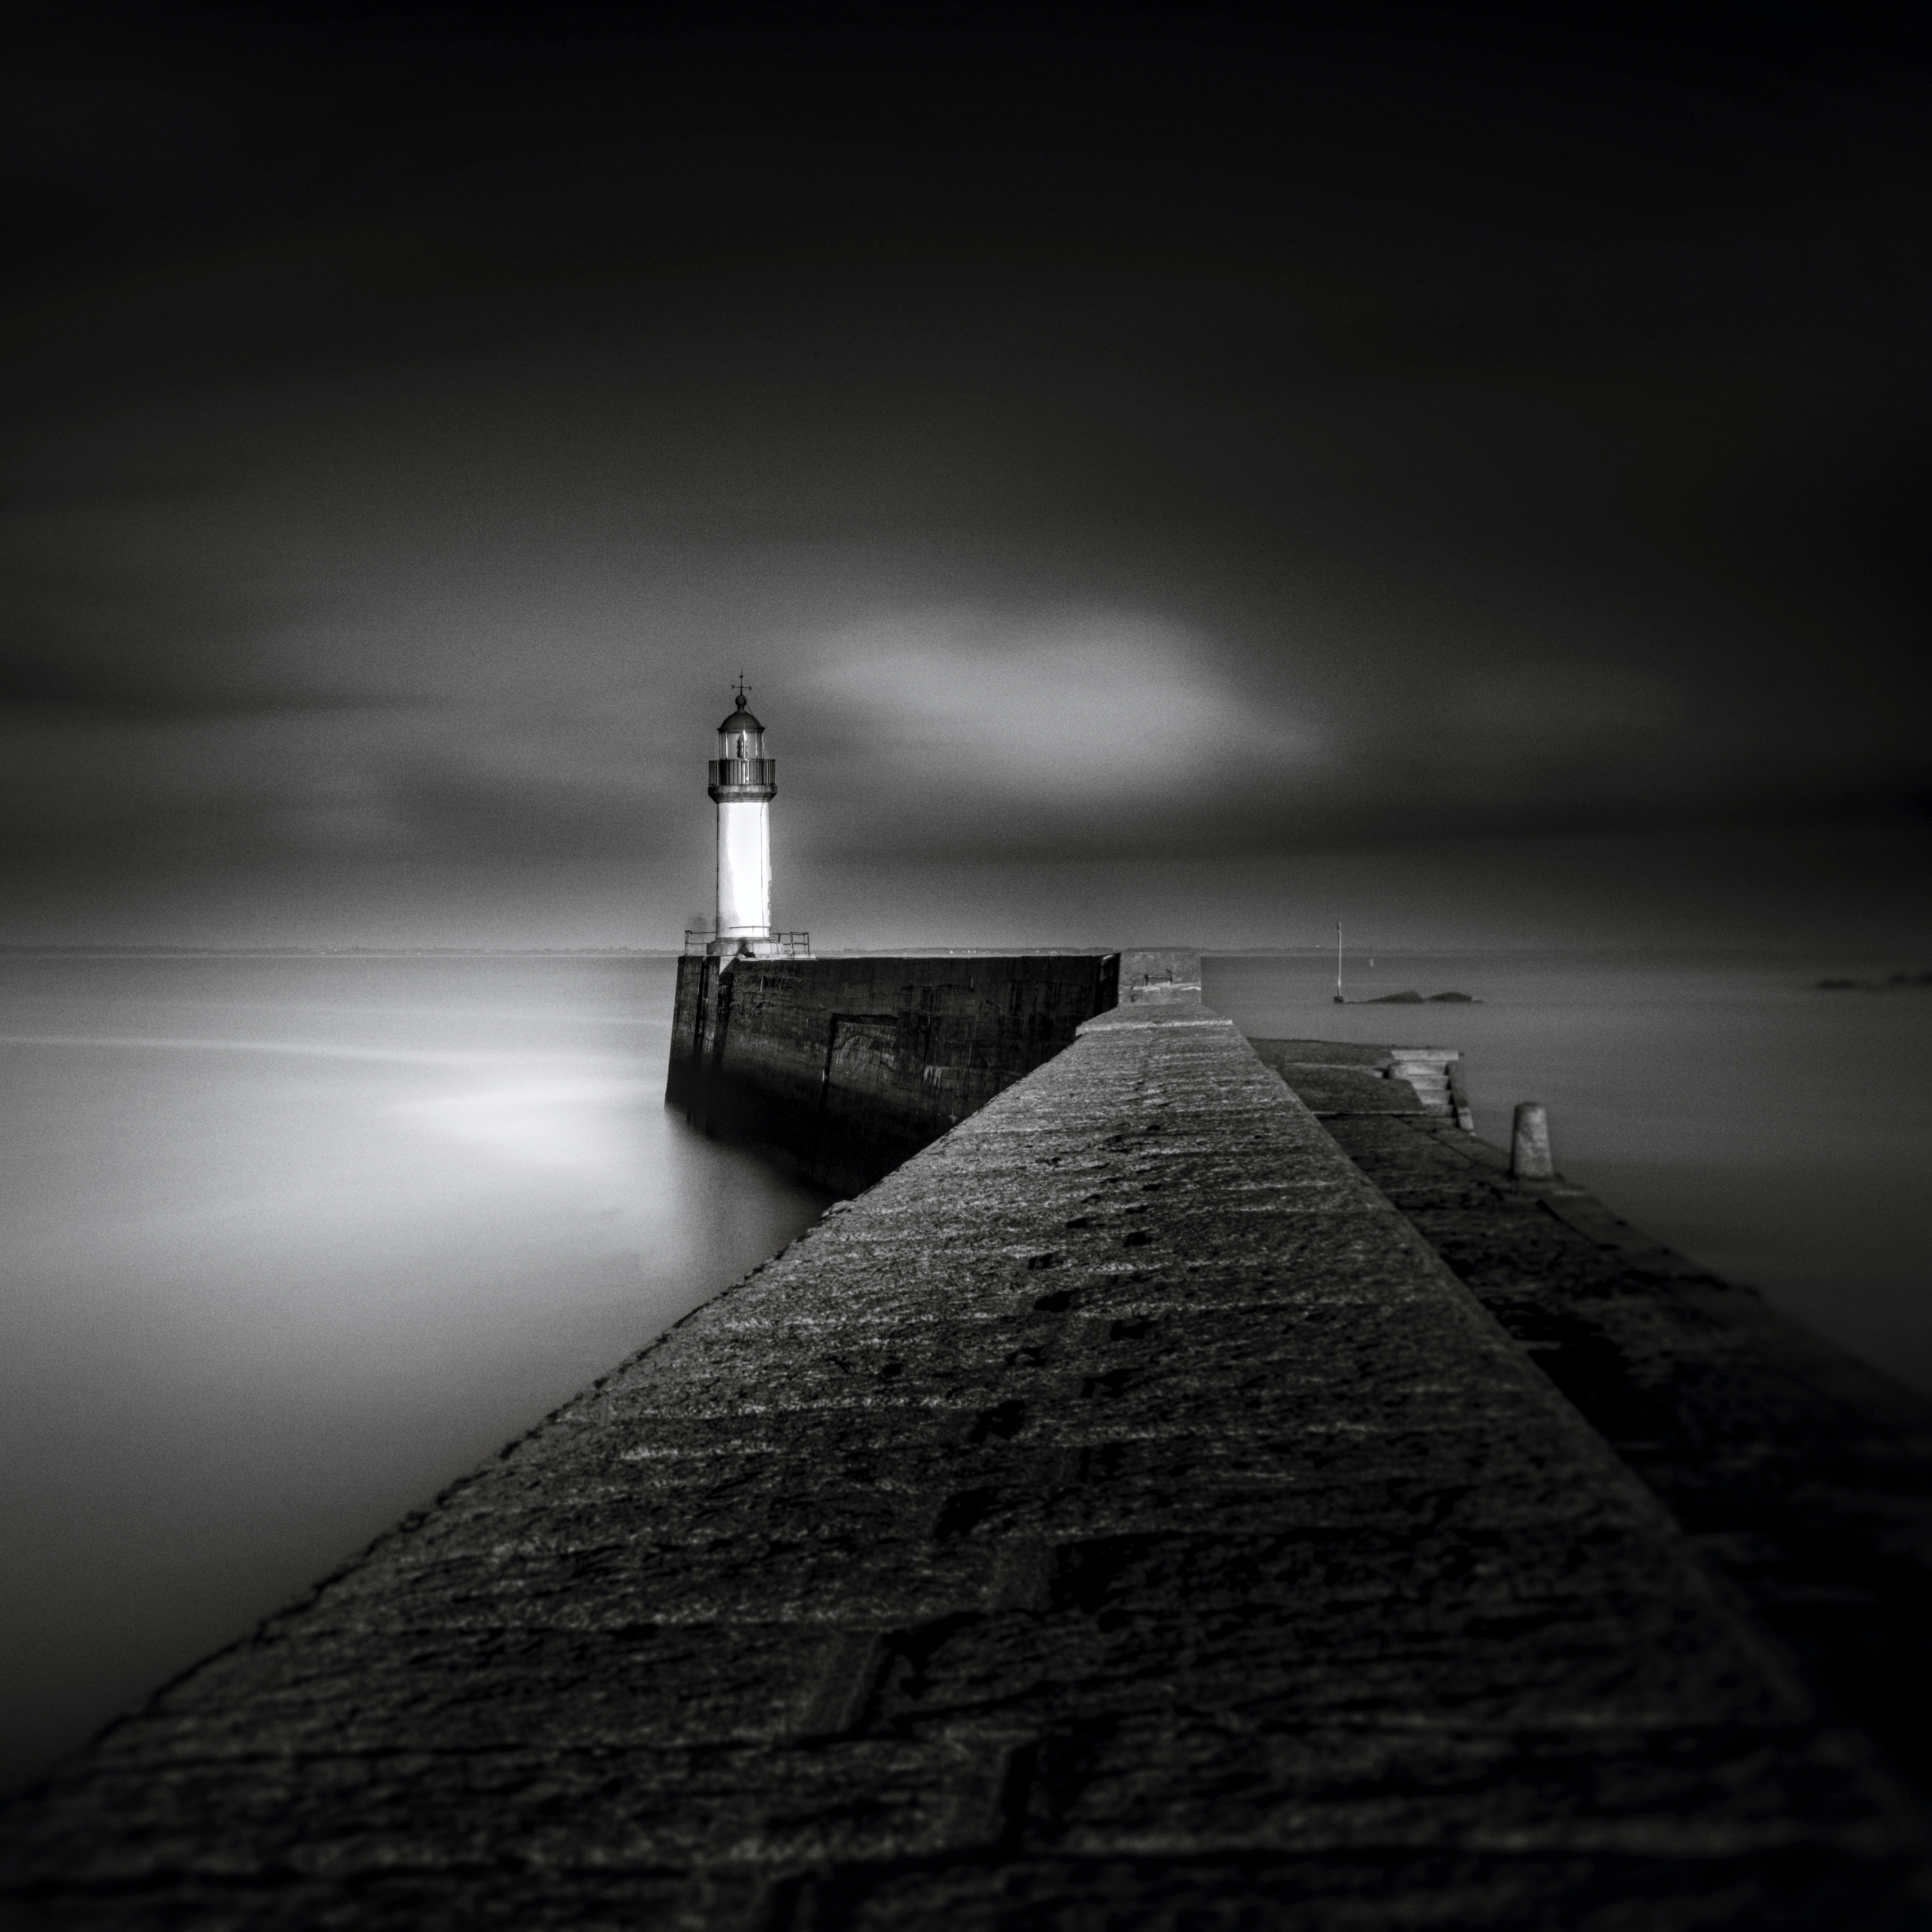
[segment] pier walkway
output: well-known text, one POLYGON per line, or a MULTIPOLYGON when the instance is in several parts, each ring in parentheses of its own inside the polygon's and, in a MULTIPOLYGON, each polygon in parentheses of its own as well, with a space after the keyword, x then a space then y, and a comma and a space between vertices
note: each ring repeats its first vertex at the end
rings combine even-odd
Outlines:
POLYGON ((11 1894, 54 1924, 258 1928, 1901 1928, 1924 1924, 1924 1820, 1862 1730, 1846 1723, 1612 1449, 1226 1021, 1183 1002, 1122 1008, 1086 1025, 1074 1045, 549 1419, 251 1639, 198 1668, 6 1816, 11 1894))

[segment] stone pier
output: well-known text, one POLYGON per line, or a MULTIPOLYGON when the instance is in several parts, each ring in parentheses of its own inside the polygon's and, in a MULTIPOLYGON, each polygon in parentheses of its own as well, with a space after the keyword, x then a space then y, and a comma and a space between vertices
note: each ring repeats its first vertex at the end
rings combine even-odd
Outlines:
POLYGON ((1756 1294, 1664 1248, 1562 1174, 1528 1181, 1511 1174, 1510 1156, 1462 1128, 1447 1081, 1412 1078, 1418 1060, 1390 1049, 1307 1040, 1256 1040, 1256 1052, 1315 1112, 1331 1135, 1671 1513, 1707 1562, 1852 1720, 1876 1738, 1923 1792, 1932 1783, 1932 1402, 1837 1348, 1756 1294))
POLYGON ((10 1895, 55 1924, 226 1928, 1899 1928, 1924 1923, 1925 1822, 1888 1760, 1535 1363, 1227 1022, 1181 998, 1090 1020, 1072 1045, 556 1414, 249 1640, 194 1671, 6 1816, 10 1895))

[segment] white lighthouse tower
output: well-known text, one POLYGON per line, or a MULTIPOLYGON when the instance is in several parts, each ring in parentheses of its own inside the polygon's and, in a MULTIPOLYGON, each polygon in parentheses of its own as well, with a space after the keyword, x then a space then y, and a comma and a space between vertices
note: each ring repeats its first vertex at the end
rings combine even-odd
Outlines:
POLYGON ((717 806, 717 925, 710 950, 724 956, 790 955, 802 950, 803 934, 775 934, 771 922, 770 802, 776 794, 776 760, 764 755, 764 727, 746 706, 747 690, 741 676, 735 694, 736 709, 718 727, 718 757, 710 763, 709 794, 717 806))

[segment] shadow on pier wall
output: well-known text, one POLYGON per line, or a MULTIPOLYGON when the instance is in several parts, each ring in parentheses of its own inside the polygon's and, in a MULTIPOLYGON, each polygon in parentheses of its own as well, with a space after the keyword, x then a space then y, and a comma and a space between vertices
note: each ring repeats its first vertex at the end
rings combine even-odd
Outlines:
POLYGON ((845 1194, 862 1190, 1070 1043, 1080 1024, 1120 1002, 1184 989, 1198 996, 1198 954, 1142 951, 1123 953, 988 955, 761 960, 686 957, 680 964, 667 1100, 709 1134, 764 1150, 807 1180, 845 1194))

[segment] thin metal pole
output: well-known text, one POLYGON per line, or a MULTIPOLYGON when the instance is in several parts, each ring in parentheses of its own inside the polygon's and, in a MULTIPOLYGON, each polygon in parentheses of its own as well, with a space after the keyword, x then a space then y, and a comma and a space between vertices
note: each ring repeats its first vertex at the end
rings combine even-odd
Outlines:
POLYGON ((1336 957, 1335 1004, 1346 1004, 1342 986, 1343 932, 1342 922, 1338 920, 1336 923, 1336 957))

